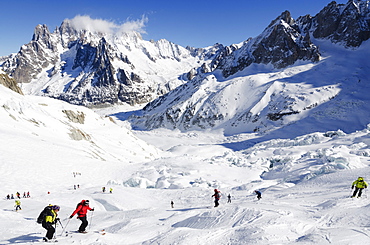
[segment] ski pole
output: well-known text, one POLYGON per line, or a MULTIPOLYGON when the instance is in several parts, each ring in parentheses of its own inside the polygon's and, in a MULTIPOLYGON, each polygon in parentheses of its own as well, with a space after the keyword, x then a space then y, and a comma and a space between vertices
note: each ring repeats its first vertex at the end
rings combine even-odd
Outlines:
MULTIPOLYGON (((71 219, 68 219, 68 221, 65 227, 64 227, 60 236, 62 236, 65 230, 69 223, 71 219)), ((62 225, 62 227, 63 227, 63 226, 62 225)))
POLYGON ((60 220, 58 220, 60 224, 64 231, 64 228, 60 220))
POLYGON ((57 227, 57 223, 55 223, 55 229, 53 238, 56 239, 56 235, 57 227))
MULTIPOLYGON (((93 214, 95 212, 92 212, 89 225, 89 231, 91 228, 91 226, 93 214)), ((93 209, 94 211, 94 208, 93 209)))

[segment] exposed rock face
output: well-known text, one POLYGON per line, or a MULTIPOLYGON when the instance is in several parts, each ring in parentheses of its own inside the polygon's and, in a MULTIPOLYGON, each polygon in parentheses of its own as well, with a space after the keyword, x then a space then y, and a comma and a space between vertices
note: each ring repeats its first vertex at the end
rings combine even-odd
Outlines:
POLYGON ((23 95, 23 93, 21 89, 19 87, 16 82, 13 78, 9 78, 9 76, 5 74, 0 74, 0 84, 1 84, 10 89, 18 93, 23 95))
POLYGON ((4 71, 11 75, 17 82, 22 83, 28 83, 38 75, 40 74, 42 70, 58 60, 57 48, 56 46, 57 44, 52 41, 50 33, 46 25, 38 25, 35 29, 33 37, 30 43, 23 45, 20 50, 16 56, 6 60, 3 64, 4 71))
POLYGON ((70 110, 64 110, 61 112, 65 113, 65 114, 70 121, 76 123, 84 124, 85 118, 85 114, 82 112, 78 112, 80 111, 75 112, 70 110))
POLYGON ((369 1, 354 0, 350 0, 345 4, 338 4, 334 1, 317 14, 313 19, 313 24, 314 28, 313 35, 316 38, 327 38, 336 43, 342 43, 347 47, 357 47, 370 38, 370 18, 369 1))
POLYGON ((298 60, 309 60, 316 63, 320 57, 319 49, 311 42, 309 32, 302 32, 300 28, 292 18, 289 12, 286 11, 271 23, 262 34, 255 38, 248 41, 239 49, 224 58, 217 67, 217 69, 221 69, 225 77, 232 75, 254 63, 261 64, 267 64, 271 63, 275 68, 283 68, 293 64, 298 60))
POLYGON ((71 139, 78 141, 83 140, 87 141, 91 141, 91 136, 88 134, 77 128, 70 128, 70 132, 69 135, 71 139))

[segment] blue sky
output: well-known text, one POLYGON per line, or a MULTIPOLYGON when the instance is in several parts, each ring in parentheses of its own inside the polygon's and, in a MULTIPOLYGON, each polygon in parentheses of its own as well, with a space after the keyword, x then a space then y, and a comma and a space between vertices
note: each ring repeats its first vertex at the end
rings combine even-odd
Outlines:
MULTIPOLYGON (((141 19, 144 14, 148 19, 144 28, 146 34, 141 34, 145 40, 151 40, 166 39, 182 46, 204 47, 219 43, 226 45, 242 42, 250 37, 254 37, 261 33, 268 24, 285 10, 289 10, 294 18, 308 14, 315 15, 332 0, 255 0, 230 0, 226 1, 216 0, 189 0, 185 1, 167 0, 106 0, 102 1, 92 0, 57 0, 0 0, 1 11, 0 16, 0 56, 18 52, 21 46, 31 40, 35 26, 39 24, 46 24, 51 32, 67 18, 71 19, 78 15, 87 15, 94 19, 101 19, 120 25, 129 20, 133 21, 141 19)), ((339 0, 338 3, 346 3, 348 0, 339 0)))

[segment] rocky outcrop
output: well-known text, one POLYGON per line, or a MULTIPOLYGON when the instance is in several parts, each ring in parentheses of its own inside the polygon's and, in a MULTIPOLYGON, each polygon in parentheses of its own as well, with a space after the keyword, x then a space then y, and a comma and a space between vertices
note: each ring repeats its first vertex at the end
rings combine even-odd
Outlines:
POLYGON ((220 69, 225 77, 229 77, 237 72, 242 70, 253 63, 262 64, 271 64, 276 68, 283 68, 293 64, 299 60, 306 60, 314 62, 319 61, 320 55, 318 47, 315 46, 310 39, 309 33, 302 31, 288 11, 285 11, 268 26, 261 35, 248 41, 239 49, 232 52, 221 61, 216 69, 220 69))
POLYGON ((19 86, 18 86, 16 81, 15 80, 15 79, 9 77, 8 75, 4 74, 0 74, 0 84, 1 84, 10 89, 18 93, 23 95, 23 93, 19 86))
POLYGON ((31 82, 31 80, 36 78, 42 71, 44 69, 58 60, 57 47, 56 43, 51 40, 51 35, 46 25, 38 25, 35 29, 33 37, 30 43, 23 45, 17 55, 13 56, 5 61, 2 65, 3 70, 7 73, 11 75, 17 82, 22 83, 27 83, 31 82))
POLYGON ((69 120, 70 121, 75 123, 84 124, 85 120, 85 114, 82 112, 78 112, 80 111, 75 112, 70 110, 63 110, 62 112, 66 115, 69 120))
POLYGON ((345 4, 338 4, 334 1, 332 2, 317 14, 313 19, 313 23, 314 28, 313 35, 316 38, 325 38, 337 43, 343 43, 347 47, 359 47, 362 43, 370 38, 370 19, 369 17, 370 13, 368 1, 356 0, 350 0, 345 4))
POLYGON ((91 136, 88 134, 77 128, 70 128, 70 132, 69 135, 71 139, 78 141, 83 140, 87 141, 91 141, 91 136))

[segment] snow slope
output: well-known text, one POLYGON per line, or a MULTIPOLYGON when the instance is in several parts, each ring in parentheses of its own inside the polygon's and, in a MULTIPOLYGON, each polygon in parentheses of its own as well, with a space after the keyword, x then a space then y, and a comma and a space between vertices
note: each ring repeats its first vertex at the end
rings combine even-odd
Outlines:
MULTIPOLYGON (((370 242, 370 223, 367 211, 370 203, 366 190, 362 198, 351 199, 351 184, 359 175, 368 180, 369 173, 370 139, 370 128, 348 134, 341 131, 319 132, 290 139, 276 139, 249 146, 244 143, 255 138, 255 134, 242 134, 225 137, 222 131, 195 131, 184 133, 174 130, 163 129, 131 132, 125 122, 103 117, 86 108, 71 105, 48 98, 18 95, 0 85, 0 159, 2 196, 30 191, 31 198, 22 198, 22 211, 14 212, 14 200, 0 199, 0 244, 31 244, 39 242, 45 234, 45 230, 35 222, 40 211, 49 203, 61 205, 59 216, 68 235, 58 225, 56 234, 60 244, 272 244, 366 244, 370 242), (89 225, 87 234, 73 233, 81 222, 67 219, 81 199, 88 199, 95 211, 88 214, 89 225), (84 123, 71 121, 62 110, 84 113, 84 123), (217 187, 222 193, 221 206, 213 209, 212 191, 217 187), (258 201, 252 192, 257 189, 262 191, 262 199, 258 201), (114 189, 112 194, 100 192, 103 186, 114 189), (227 194, 232 195, 232 203, 227 203, 227 194), (106 235, 96 232, 104 228, 106 235), (175 203, 173 209, 170 205, 171 199, 175 203), (75 190, 73 186, 77 184, 81 187, 75 190), (233 150, 237 144, 241 150, 233 150)), ((107 112, 100 109, 99 114, 103 115, 107 112)))
MULTIPOLYGON (((218 71, 208 73, 183 85, 150 103, 142 110, 135 113, 129 119, 136 129, 150 129, 163 127, 171 129, 176 128, 185 131, 209 129, 221 129, 228 135, 244 133, 259 132, 264 136, 261 141, 280 137, 291 138, 317 131, 335 130, 340 129, 348 133, 363 129, 370 120, 370 114, 369 80, 368 76, 370 64, 369 59, 370 42, 366 41, 359 48, 349 49, 326 40, 312 40, 316 45, 320 47, 322 59, 316 63, 300 61, 284 69, 274 69, 271 65, 253 64, 241 71, 225 79, 218 71)), ((127 113, 116 113, 118 118, 126 118, 127 113)))

